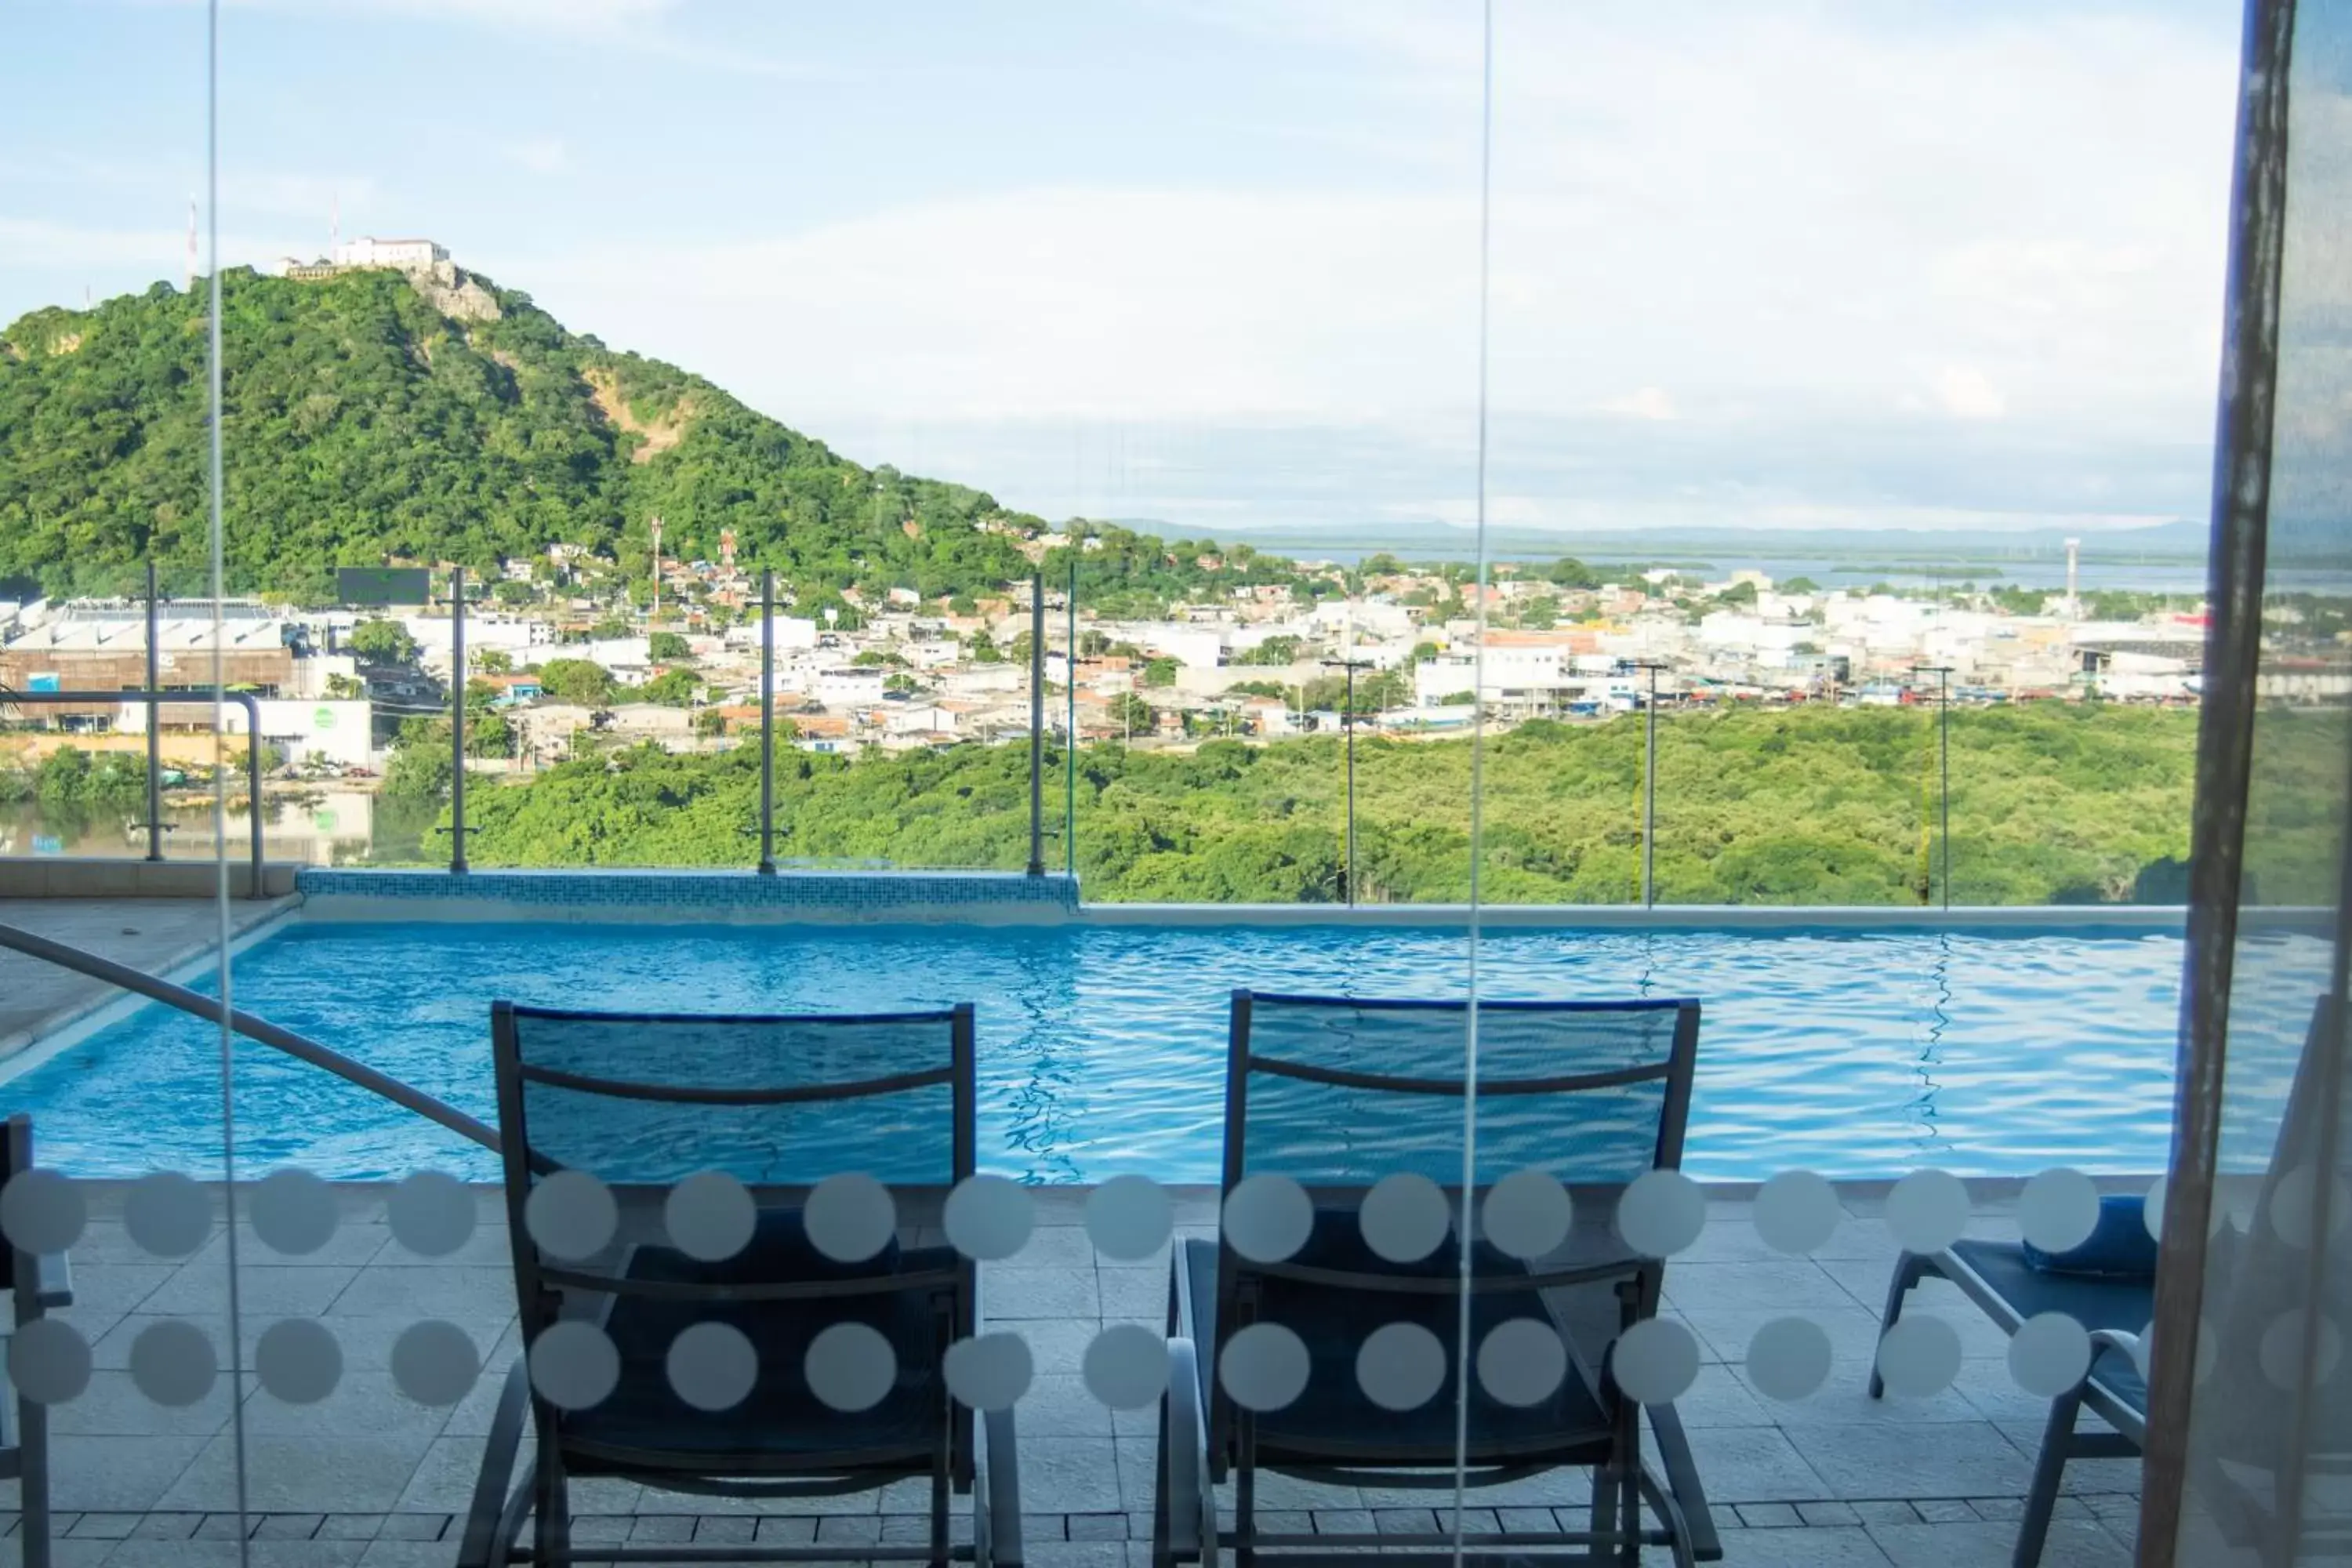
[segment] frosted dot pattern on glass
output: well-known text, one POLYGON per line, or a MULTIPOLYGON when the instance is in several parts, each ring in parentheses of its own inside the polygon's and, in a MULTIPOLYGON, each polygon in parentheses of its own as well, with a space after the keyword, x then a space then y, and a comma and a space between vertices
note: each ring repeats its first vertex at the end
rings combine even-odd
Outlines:
POLYGON ((2331 1381, 2341 1361, 2342 1338, 2335 1323, 2324 1316, 2317 1320, 2314 1335, 2311 1320, 2303 1309, 2291 1309, 2278 1315, 2263 1333, 2257 1346, 2257 1362, 2265 1381, 2284 1393, 2315 1387, 2331 1381))
POLYGON ((1160 1335, 1137 1324, 1115 1324, 1092 1338, 1083 1355, 1081 1369, 1084 1384, 1097 1401, 1114 1410, 1138 1410, 1156 1404, 1169 1384, 1170 1365, 1167 1343, 1160 1335))
POLYGON ((1828 1242, 1839 1224, 1843 1212, 1834 1190, 1826 1179, 1809 1170, 1793 1170, 1778 1173, 1762 1185, 1753 1201, 1751 1220, 1761 1240, 1775 1251, 1798 1256, 1811 1254, 1828 1242))
POLYGON ((734 1408, 749 1395, 758 1376, 758 1357, 754 1346, 741 1331, 725 1322, 709 1321, 691 1325, 677 1334, 667 1353, 665 1373, 679 1400, 699 1411, 715 1412, 734 1408))
POLYGON ((2045 1170, 2031 1179, 2021 1193, 2018 1212, 2020 1229, 2025 1240, 2042 1250, 2053 1253, 2068 1251, 2084 1242, 2095 1229, 2100 1211, 2100 1197, 2092 1179, 2078 1170, 2062 1167, 2045 1170))
POLYGON ((2145 1197, 2143 1217, 2145 1226, 2151 1238, 2162 1242, 2164 1216, 2169 1191, 2168 1176, 2159 1175, 2150 1185, 2145 1197))
POLYGON ((1018 1183, 998 1175, 978 1174, 965 1178, 950 1194, 944 1209, 943 1224, 948 1241, 965 1256, 979 1261, 999 1261, 1014 1258, 1028 1242, 1034 1226, 1034 1205, 1018 1183))
POLYGON ((306 1256, 322 1249, 333 1237, 338 1224, 336 1199, 327 1183, 311 1172, 289 1166, 273 1172, 252 1186, 247 1205, 252 1229, 264 1246, 284 1256, 306 1256))
POLYGON ((340 1384, 344 1365, 341 1346, 325 1324, 310 1318, 288 1318, 270 1324, 258 1335, 254 1352, 254 1372, 263 1390, 282 1402, 296 1405, 315 1404, 327 1398, 340 1384))
POLYGON ((837 1262, 858 1263, 873 1258, 891 1242, 898 1226, 895 1204, 887 1187, 871 1176, 861 1173, 845 1173, 826 1177, 811 1192, 803 1214, 808 1240, 821 1253, 837 1262))
POLYGON ((1255 1263, 1277 1263, 1291 1258, 1305 1245, 1312 1230, 1314 1217, 1311 1200, 1297 1182, 1285 1175, 1267 1173, 1249 1177, 1234 1186, 1223 1205, 1223 1239, 1235 1253, 1255 1263))
POLYGON ((1219 1384, 1236 1405, 1257 1413, 1278 1410, 1292 1405, 1305 1390, 1311 1368, 1307 1349, 1296 1332, 1279 1324, 1261 1322, 1244 1326, 1228 1338, 1218 1363, 1219 1384))
POLYGON ((1115 1177, 1095 1188, 1085 1202, 1085 1226, 1096 1250, 1108 1259, 1130 1262, 1149 1259, 1168 1242, 1172 1232, 1172 1208, 1166 1192, 1147 1177, 1130 1174, 1115 1177))
POLYGON ((1900 1246, 1916 1254, 1927 1254, 1946 1249, 1964 1233, 1969 1215, 1969 1199, 1965 1186, 1957 1176, 1939 1169, 1928 1168, 1913 1172, 1896 1183, 1885 1200, 1885 1223, 1900 1246))
POLYGON ((1393 1263, 1414 1263, 1432 1255, 1444 1241, 1452 1224, 1452 1207, 1444 1191, 1433 1179, 1416 1173, 1394 1173, 1379 1180, 1368 1192, 1359 1210, 1359 1225, 1366 1245, 1376 1256, 1393 1263))
POLYGON ((591 1322, 573 1321, 550 1324, 526 1350, 529 1382, 542 1399, 560 1409, 579 1410, 592 1408, 609 1397, 617 1384, 620 1364, 617 1350, 603 1330, 591 1322))
POLYGON ((128 1363, 135 1387, 154 1402, 173 1408, 196 1405, 215 1385, 218 1373, 217 1356, 210 1339, 194 1324, 178 1319, 164 1319, 141 1330, 131 1343, 128 1363))
POLYGON ((1476 1353, 1475 1370, 1481 1388, 1499 1402, 1517 1408, 1535 1405, 1550 1397, 1559 1388, 1567 1371, 1567 1351, 1558 1332, 1549 1322, 1520 1317, 1499 1323, 1481 1342, 1476 1353))
POLYGON ((158 1170, 135 1180, 124 1194, 123 1225, 131 1242, 142 1251, 160 1258, 179 1258, 194 1255, 210 1237, 213 1222, 210 1194, 185 1173, 158 1170))
POLYGON ((457 1405, 476 1385, 481 1370, 480 1355, 471 1337, 458 1326, 445 1321, 428 1320, 410 1325, 396 1338, 389 1358, 394 1386, 406 1397, 429 1408, 457 1405))
POLYGON ((1435 1334, 1420 1324, 1399 1322, 1381 1326, 1367 1335, 1358 1352, 1355 1370, 1359 1384, 1370 1402, 1387 1410, 1402 1412, 1417 1409, 1434 1398, 1444 1381, 1447 1360, 1445 1348, 1435 1334))
POLYGON ((414 1173, 395 1186, 387 1201, 387 1220, 394 1240, 408 1252, 420 1257, 439 1258, 455 1253, 472 1237, 477 1225, 476 1201, 468 1188, 455 1177, 437 1169, 414 1173))
POLYGON ((1952 1324, 1930 1313, 1907 1312, 1882 1337, 1876 1352, 1876 1364, 1888 1394, 1906 1397, 1930 1397, 1949 1386, 1959 1371, 1962 1354, 1961 1340, 1952 1324))
POLYGON ((1012 1408, 1028 1390, 1034 1378, 1034 1359, 1026 1341, 1014 1332, 993 1332, 962 1340, 950 1346, 944 1357, 944 1377, 951 1396, 974 1410, 993 1411, 1012 1408))
POLYGON ((10 1381, 24 1398, 39 1405, 62 1405, 79 1396, 88 1388, 92 1366, 91 1348, 71 1324, 59 1319, 41 1318, 18 1329, 7 1339, 5 1363, 10 1381))
POLYGON ((1642 1174, 1626 1187, 1620 1199, 1616 1218, 1619 1234, 1627 1245, 1643 1256, 1667 1259, 1685 1250, 1696 1241, 1706 1221, 1705 1197, 1697 1184, 1676 1170, 1654 1170, 1642 1174))
POLYGON ((1513 1173, 1496 1183, 1486 1196, 1481 1211, 1482 1227, 1486 1239, 1505 1253, 1526 1261, 1538 1258, 1557 1249, 1566 1238, 1574 1219, 1571 1196, 1555 1177, 1540 1170, 1528 1169, 1513 1173))
MULTIPOLYGON (((2308 1163, 2292 1168, 2280 1178, 2271 1195, 2268 1212, 2273 1231, 2279 1239, 2298 1249, 2309 1248, 2320 1220, 2316 1209, 2322 1189, 2317 1166, 2308 1163)), ((2352 1190, 2340 1174, 2330 1174, 2326 1184, 2327 1205, 2327 1239, 2332 1241, 2352 1219, 2352 1190)))
POLYGON ((738 1256, 752 1238, 757 1226, 757 1207, 746 1186, 729 1172, 707 1171, 688 1176, 673 1186, 664 1200, 664 1228, 673 1246, 689 1258, 707 1262, 721 1261, 738 1256))
POLYGON ((1827 1331, 1819 1323, 1799 1315, 1770 1320, 1757 1330, 1748 1347, 1745 1364, 1749 1384, 1767 1398, 1786 1402, 1807 1398, 1821 1389, 1830 1376, 1833 1352, 1827 1331))
POLYGON ((1700 1351, 1695 1337, 1680 1321, 1664 1318, 1653 1318, 1633 1324, 1619 1337, 1610 1365, 1624 1395, 1644 1405, 1667 1405, 1685 1394, 1696 1380, 1700 1362, 1700 1351))
POLYGON ((584 1172, 564 1171, 543 1179, 533 1187, 525 1205, 525 1226, 533 1242, 551 1257, 563 1261, 593 1258, 611 1243, 617 1229, 618 1207, 611 1192, 600 1180, 584 1172))
POLYGON ((821 1331, 809 1344, 804 1362, 804 1376, 814 1394, 828 1407, 853 1414, 872 1408, 887 1395, 897 1378, 896 1356, 890 1342, 878 1331, 861 1323, 835 1323, 821 1331))
POLYGON ((0 1232, 18 1249, 37 1255, 66 1252, 81 1237, 88 1219, 86 1196, 79 1185, 56 1171, 37 1167, 20 1173, 0 1188, 0 1232))
POLYGON ((2027 1319, 2010 1338, 2006 1354, 2010 1373, 2021 1390, 2039 1398, 2055 1398, 2077 1385, 2088 1369, 2093 1351, 2087 1332, 2077 1320, 2061 1312, 2045 1312, 2027 1319))

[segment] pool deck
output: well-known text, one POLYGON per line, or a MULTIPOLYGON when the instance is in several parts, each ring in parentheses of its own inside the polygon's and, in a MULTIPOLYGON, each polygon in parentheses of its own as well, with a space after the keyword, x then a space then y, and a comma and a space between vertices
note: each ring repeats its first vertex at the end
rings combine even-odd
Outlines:
MULTIPOLYGON (((154 974, 169 977, 174 970, 212 957, 218 942, 218 909, 214 900, 196 898, 110 899, 0 899, 0 921, 154 974)), ((106 982, 0 948, 0 1061, 42 1037, 124 994, 106 982)), ((301 902, 298 894, 263 900, 232 899, 229 903, 233 939, 271 920, 301 902)))
MULTIPOLYGON (((458 1254, 428 1262, 391 1241, 381 1185, 339 1184, 342 1218, 326 1246, 303 1258, 277 1255, 240 1230, 240 1283, 247 1342, 279 1317, 313 1316, 333 1333, 346 1354, 342 1384, 322 1405, 295 1407, 256 1389, 245 1399, 249 1510, 240 1524, 226 1387, 189 1408, 163 1409, 139 1393, 126 1366, 134 1336, 167 1316, 196 1321, 224 1345, 227 1274, 225 1236, 177 1264, 142 1253, 121 1224, 119 1184, 89 1184, 91 1223, 72 1252, 76 1304, 62 1313, 95 1347, 89 1389, 53 1413, 59 1563, 68 1565, 235 1563, 242 1528, 257 1564, 444 1565, 451 1561, 492 1405, 517 1342, 501 1194, 480 1188, 480 1226, 458 1254), (394 1392, 385 1367, 393 1337, 424 1317, 458 1323, 486 1353, 483 1381, 454 1409, 425 1409, 394 1392)), ((1940 1281, 1924 1286, 1913 1310, 1939 1311, 1958 1330, 1967 1357, 1955 1387, 1927 1400, 1871 1402, 1863 1385, 1895 1246, 1877 1216, 1881 1186, 1844 1190, 1845 1220, 1817 1256, 1790 1259, 1761 1245, 1740 1188, 1715 1191, 1701 1239, 1666 1268, 1666 1303, 1703 1346, 1698 1382, 1678 1404, 1732 1568, 1990 1568, 2007 1563, 2046 1406, 2011 1384, 2001 1334, 1940 1281), (1837 1356, 1828 1387, 1807 1401, 1779 1405, 1752 1392, 1741 1365, 1748 1338, 1763 1320, 1793 1313, 1827 1327, 1837 1356)), ((1081 1225, 1082 1188, 1035 1189, 1039 1226, 1017 1259, 982 1269, 984 1316, 1028 1338, 1039 1374, 1017 1411, 1029 1561, 1042 1565, 1145 1563, 1155 1434, 1151 1412, 1115 1415, 1091 1399, 1077 1374, 1082 1348, 1105 1324, 1160 1321, 1166 1286, 1165 1258, 1113 1266, 1098 1260, 1081 1225)), ((574 1489, 584 1542, 838 1541, 849 1563, 858 1545, 920 1529, 906 1488, 857 1498, 730 1506, 605 1482, 574 1489)), ((2136 1460, 2075 1461, 2042 1562, 2051 1568, 2122 1568, 2130 1563, 2139 1483, 2136 1460)), ((1276 1479, 1260 1494, 1283 1528, 1342 1531, 1429 1526, 1432 1493, 1315 1487, 1276 1479)), ((1529 1527, 1553 1505, 1582 1513, 1582 1478, 1566 1473, 1481 1494, 1471 1524, 1529 1527)), ((1213 1193, 1176 1188, 1176 1218, 1186 1234, 1209 1234, 1213 1193)), ((1980 1195, 1974 1234, 2015 1234, 2006 1200, 1980 1195)), ((14 1482, 0 1488, 0 1510, 15 1506, 14 1482)))

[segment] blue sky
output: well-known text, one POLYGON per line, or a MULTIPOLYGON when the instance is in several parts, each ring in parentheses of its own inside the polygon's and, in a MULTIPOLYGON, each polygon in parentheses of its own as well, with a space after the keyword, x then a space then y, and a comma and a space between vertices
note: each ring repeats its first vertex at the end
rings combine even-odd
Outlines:
MULTIPOLYGON (((1469 520, 1475 504, 1480 71, 1477 9, 1456 0, 1160 0, 1157 3, 854 5, 656 0, 254 0, 224 11, 221 233, 231 263, 323 251, 335 204, 346 236, 426 234, 584 332, 686 365, 856 457, 971 481, 1032 510, 1166 519, 1189 528, 1469 520)), ((1492 283, 1493 516, 1514 524, 2101 528, 2202 513, 2207 489, 2239 18, 2227 3, 1885 5, 1734 0, 1610 7, 1497 0, 1492 283)), ((18 0, 0 11, 0 318, 181 276, 188 194, 203 187, 203 8, 181 0, 18 0)))

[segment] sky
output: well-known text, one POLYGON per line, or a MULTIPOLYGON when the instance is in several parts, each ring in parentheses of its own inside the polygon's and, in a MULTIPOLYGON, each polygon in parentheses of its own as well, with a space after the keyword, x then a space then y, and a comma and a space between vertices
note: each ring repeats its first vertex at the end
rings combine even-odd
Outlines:
MULTIPOLYGON (((1491 193, 1483 211, 1489 518, 1516 526, 2095 530, 2205 515, 2208 507, 2241 15, 2223 0, 1666 0, 1634 7, 1495 0, 1492 93, 1484 87, 1480 10, 1467 0, 1092 0, 845 5, 779 0, 228 0, 221 18, 219 227, 228 264, 323 253, 330 235, 427 236, 582 332, 688 367, 855 458, 971 482, 1036 513, 1158 519, 1190 530, 1469 522, 1478 514, 1483 119, 1492 118, 1491 193)), ((0 15, 0 318, 182 279, 190 194, 205 189, 205 8, 190 0, 10 0, 0 15)))

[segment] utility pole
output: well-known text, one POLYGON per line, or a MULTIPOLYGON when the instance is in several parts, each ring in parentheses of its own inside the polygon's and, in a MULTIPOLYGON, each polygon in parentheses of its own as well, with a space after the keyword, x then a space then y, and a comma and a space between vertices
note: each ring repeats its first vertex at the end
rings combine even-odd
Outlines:
POLYGON ((1654 843, 1656 756, 1657 679, 1659 672, 1671 667, 1663 662, 1652 660, 1628 660, 1620 667, 1628 672, 1645 671, 1648 679, 1644 708, 1645 727, 1642 842, 1641 901, 1645 910, 1655 907, 1654 866, 1654 843))
POLYGON ((1356 871, 1357 849, 1353 691, 1356 670, 1375 668, 1373 662, 1347 658, 1321 660, 1323 668, 1342 669, 1346 677, 1342 715, 1345 761, 1345 881, 1346 900, 1350 909, 1357 903, 1358 885, 1356 871))
POLYGON ((1914 675, 1934 674, 1938 679, 1938 857, 1943 908, 1948 911, 1951 904, 1949 839, 1948 755, 1949 679, 1954 670, 1949 666, 1914 666, 1914 675))

